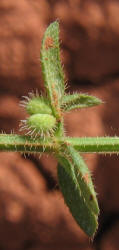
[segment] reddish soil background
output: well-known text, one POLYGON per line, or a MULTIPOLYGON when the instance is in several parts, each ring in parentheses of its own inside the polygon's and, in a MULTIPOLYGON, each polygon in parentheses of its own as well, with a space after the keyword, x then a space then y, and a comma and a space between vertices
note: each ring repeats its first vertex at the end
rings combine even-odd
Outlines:
MULTIPOLYGON (((69 114, 65 115, 65 126, 68 135, 75 136, 92 136, 115 135, 119 136, 119 23, 119 1, 115 0, 95 1, 97 0, 63 0, 59 1, 53 0, 23 0, 19 1, 13 0, 1 0, 0 3, 0 130, 9 133, 14 129, 14 133, 19 133, 19 123, 20 119, 24 119, 26 114, 19 106, 19 102, 22 96, 34 89, 44 90, 39 57, 42 37, 46 27, 54 20, 59 19, 60 23, 60 33, 62 53, 62 60, 65 67, 65 71, 70 92, 75 91, 88 93, 96 96, 102 99, 106 103, 98 107, 94 107, 87 110, 74 111, 69 114)), ((91 154, 83 155, 92 173, 98 196, 100 208, 99 229, 93 243, 88 238, 76 224, 64 202, 58 186, 56 169, 57 163, 53 157, 45 155, 42 157, 31 155, 26 155, 26 158, 18 153, 0 153, 0 250, 44 250, 48 249, 57 250, 114 250, 119 248, 119 201, 118 197, 119 183, 119 156, 115 155, 111 156, 107 156, 91 154)))

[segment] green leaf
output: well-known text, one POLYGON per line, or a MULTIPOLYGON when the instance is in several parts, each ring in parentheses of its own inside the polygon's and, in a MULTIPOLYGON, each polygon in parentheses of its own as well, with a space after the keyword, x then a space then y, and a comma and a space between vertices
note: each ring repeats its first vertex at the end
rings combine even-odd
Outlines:
POLYGON ((73 109, 82 108, 90 107, 101 104, 102 102, 99 98, 92 96, 91 96, 84 94, 75 93, 71 95, 65 95, 63 98, 63 102, 62 107, 64 111, 68 111, 73 109))
POLYGON ((60 107, 64 93, 65 88, 64 83, 64 76, 60 60, 59 40, 59 24, 56 20, 55 22, 51 23, 48 28, 47 28, 42 42, 41 53, 41 62, 43 75, 45 83, 45 87, 46 87, 51 106, 53 110, 55 116, 59 119, 61 115, 60 107))
POLYGON ((83 159, 80 155, 78 151, 77 151, 71 146, 67 146, 67 151, 66 151, 70 156, 70 158, 74 167, 75 174, 78 182, 81 189, 82 194, 88 207, 97 215, 99 214, 99 209, 97 200, 96 195, 92 181, 90 172, 86 164, 83 159))
POLYGON ((59 159, 58 172, 59 185, 63 194, 64 198, 64 199, 72 214, 75 219, 80 226, 88 236, 92 237, 95 233, 98 226, 97 217, 98 219, 99 210, 97 201, 96 196, 91 178, 90 172, 89 171, 81 156, 79 154, 73 147, 69 146, 68 145, 66 149, 66 146, 64 151, 65 151, 64 155, 60 155, 58 159, 59 159))

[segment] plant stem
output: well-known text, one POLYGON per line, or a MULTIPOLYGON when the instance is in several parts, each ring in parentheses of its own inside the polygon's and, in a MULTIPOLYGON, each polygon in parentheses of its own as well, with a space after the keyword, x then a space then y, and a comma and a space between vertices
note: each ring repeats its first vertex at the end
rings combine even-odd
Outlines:
POLYGON ((50 137, 50 139, 45 139, 44 141, 44 138, 34 139, 30 138, 27 136, 16 135, 10 134, 0 134, 0 151, 8 152, 6 151, 19 152, 29 153, 48 152, 53 152, 57 150, 58 150, 58 146, 55 140, 53 142, 53 138, 52 141, 50 137))
POLYGON ((71 138, 66 138, 66 140, 65 141, 75 147, 79 152, 88 153, 112 153, 119 153, 119 137, 115 137, 117 136, 113 137, 89 137, 71 138))
POLYGON ((32 139, 27 136, 16 135, 10 134, 0 134, 0 151, 27 152, 31 153, 48 152, 56 152, 61 146, 60 150, 62 150, 61 144, 69 144, 71 145, 80 152, 85 153, 113 153, 119 153, 119 137, 89 137, 83 138, 85 137, 75 138, 63 137, 55 139, 53 138, 48 138, 44 140, 43 138, 36 139, 32 139))

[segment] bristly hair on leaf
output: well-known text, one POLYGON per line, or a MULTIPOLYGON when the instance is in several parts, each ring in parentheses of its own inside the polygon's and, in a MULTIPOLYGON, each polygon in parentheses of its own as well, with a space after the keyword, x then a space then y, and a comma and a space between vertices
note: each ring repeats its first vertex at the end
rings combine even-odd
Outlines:
POLYGON ((59 38, 59 24, 56 20, 55 22, 51 23, 48 28, 47 28, 42 42, 41 53, 41 62, 44 81, 44 82, 53 111, 53 112, 57 119, 61 118, 60 108, 64 94, 65 89, 64 80, 64 74, 62 68, 62 66, 60 60, 59 38))
POLYGON ((62 107, 64 111, 69 111, 73 109, 84 108, 95 106, 101 104, 102 104, 102 100, 99 99, 99 98, 92 96, 90 96, 86 94, 74 93, 75 94, 70 94, 64 95, 63 100, 62 107))

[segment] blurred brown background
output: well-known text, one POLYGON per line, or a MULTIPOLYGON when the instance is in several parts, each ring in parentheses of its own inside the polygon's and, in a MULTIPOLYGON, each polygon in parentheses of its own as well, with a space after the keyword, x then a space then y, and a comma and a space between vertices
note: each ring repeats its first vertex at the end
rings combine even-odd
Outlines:
MULTIPOLYGON (((119 135, 119 1, 113 0, 59 0, 23 0, 19 1, 13 0, 0 0, 0 129, 9 134, 14 127, 15 133, 19 133, 19 120, 25 118, 25 112, 19 106, 19 101, 23 95, 27 95, 33 89, 43 90, 43 84, 39 57, 42 37, 47 26, 57 18, 60 22, 61 53, 67 79, 70 86, 69 91, 75 91, 88 93, 97 96, 103 100, 105 104, 98 107, 72 112, 65 116, 65 124, 68 135, 75 136, 88 136, 119 135)), ((52 157, 48 157, 30 156, 26 155, 26 159, 18 153, 0 153, 0 250, 44 250, 48 249, 55 250, 114 250, 119 248, 119 156, 109 156, 85 155, 84 157, 89 167, 92 171, 101 210, 99 221, 99 229, 93 243, 88 238, 77 225, 65 205, 61 194, 58 187, 56 169, 57 161, 52 157)))

